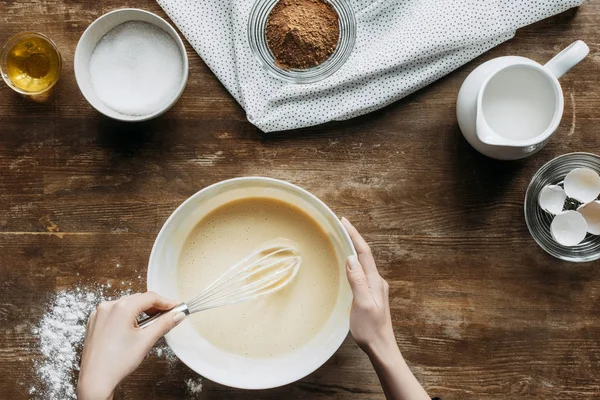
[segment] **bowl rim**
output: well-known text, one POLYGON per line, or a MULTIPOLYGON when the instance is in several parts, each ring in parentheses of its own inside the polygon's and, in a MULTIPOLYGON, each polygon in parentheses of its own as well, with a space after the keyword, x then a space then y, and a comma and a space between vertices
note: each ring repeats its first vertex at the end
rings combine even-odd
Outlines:
MULTIPOLYGON (((128 122, 139 122, 152 119, 161 115, 170 109, 179 99, 183 93, 187 84, 189 72, 189 62, 184 43, 177 31, 172 25, 159 15, 149 11, 137 8, 132 8, 127 7, 113 10, 102 15, 93 21, 85 30, 79 38, 73 57, 73 67, 76 81, 80 91, 88 103, 98 112, 110 118, 121 121, 128 122), (110 114, 102 110, 88 97, 87 92, 82 86, 83 76, 81 75, 85 73, 89 74, 89 66, 82 66, 82 61, 85 65, 85 60, 81 60, 78 56, 82 51, 84 38, 90 35, 93 29, 102 21, 123 13, 130 13, 147 16, 151 19, 161 22, 161 27, 155 24, 158 28, 162 29, 174 39, 180 51, 183 64, 182 78, 176 94, 172 99, 161 108, 151 113, 142 115, 127 115, 111 109, 107 106, 110 114)), ((134 18, 129 18, 121 23, 139 20, 134 18)), ((103 33, 102 37, 111 30, 110 29, 103 33)))
POLYGON ((525 220, 529 233, 539 247, 543 249, 548 254, 558 259, 569 262, 582 264, 581 263, 593 262, 600 259, 600 252, 592 256, 583 258, 564 256, 565 255, 556 254, 549 250, 537 237, 534 233, 534 229, 531 224, 529 214, 527 210, 528 200, 531 195, 531 190, 534 183, 549 166, 558 162, 564 158, 578 156, 586 156, 597 159, 600 164, 600 156, 596 154, 588 152, 572 152, 557 156, 543 164, 534 174, 529 183, 525 194, 523 207, 525 220))
MULTIPOLYGON (((280 179, 258 176, 245 176, 222 180, 205 187, 194 194, 187 199, 176 208, 162 226, 154 242, 148 263, 147 280, 147 290, 154 290, 155 285, 151 273, 151 267, 158 251, 158 244, 166 233, 167 227, 176 216, 180 212, 191 203, 208 191, 223 185, 235 184, 237 182, 244 182, 253 181, 269 183, 297 191, 315 201, 324 212, 329 215, 339 228, 342 234, 340 239, 344 240, 351 250, 355 257, 357 254, 351 239, 348 233, 341 223, 340 219, 325 203, 316 196, 305 189, 292 183, 280 179)), ((169 346, 181 361, 198 374, 212 381, 226 386, 250 390, 270 389, 286 385, 299 380, 309 375, 321 367, 337 352, 348 335, 349 329, 349 315, 343 320, 343 324, 339 331, 344 333, 336 337, 330 351, 322 353, 318 365, 314 368, 304 371, 296 376, 292 381, 286 380, 269 385, 251 385, 235 384, 222 380, 219 374, 214 374, 210 371, 204 371, 200 372, 195 369, 194 365, 183 357, 179 356, 169 336, 165 336, 165 340, 169 346)), ((351 296, 348 300, 349 307, 352 299, 351 296)))

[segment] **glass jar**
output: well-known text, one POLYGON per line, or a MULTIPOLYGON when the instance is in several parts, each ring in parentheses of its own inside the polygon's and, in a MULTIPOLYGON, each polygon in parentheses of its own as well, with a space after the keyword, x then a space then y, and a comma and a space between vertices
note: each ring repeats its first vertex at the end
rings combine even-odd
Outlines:
POLYGON ((0 74, 9 87, 19 93, 29 95, 38 95, 51 89, 59 79, 62 67, 62 57, 55 43, 45 35, 35 32, 24 32, 9 39, 0 52, 0 74))
POLYGON ((600 259, 600 236, 588 234, 580 244, 570 247, 561 245, 553 239, 550 228, 554 216, 544 211, 539 205, 538 200, 540 192, 546 185, 562 185, 565 177, 573 169, 585 167, 593 170, 600 174, 600 156, 589 153, 570 153, 558 157, 550 161, 540 168, 532 179, 526 192, 524 208, 526 223, 531 234, 540 247, 553 256, 563 260, 574 262, 587 262, 600 259))
POLYGON ((257 0, 251 10, 248 22, 248 40, 253 53, 261 65, 270 75, 287 82, 299 84, 305 84, 318 82, 332 75, 347 61, 353 49, 356 39, 356 20, 354 12, 348 0, 326 0, 338 14, 340 30, 338 44, 332 55, 324 62, 314 67, 307 69, 284 69, 277 66, 274 57, 267 44, 266 29, 268 15, 279 0, 257 0))

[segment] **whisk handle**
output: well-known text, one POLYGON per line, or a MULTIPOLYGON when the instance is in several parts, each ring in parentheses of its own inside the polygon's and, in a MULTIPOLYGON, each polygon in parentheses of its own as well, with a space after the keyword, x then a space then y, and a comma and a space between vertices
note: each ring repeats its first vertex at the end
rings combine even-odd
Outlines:
POLYGON ((180 304, 171 309, 166 311, 160 312, 152 316, 147 316, 138 320, 138 324, 139 328, 145 328, 153 323, 160 317, 166 314, 173 314, 179 312, 183 312, 187 318, 190 314, 189 308, 186 303, 180 303, 180 304))

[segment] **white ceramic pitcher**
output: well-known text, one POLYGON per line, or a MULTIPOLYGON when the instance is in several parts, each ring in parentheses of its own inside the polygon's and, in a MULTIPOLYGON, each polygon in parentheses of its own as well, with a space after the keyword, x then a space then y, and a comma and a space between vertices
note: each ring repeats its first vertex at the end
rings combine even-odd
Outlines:
POLYGON ((512 56, 501 57, 488 61, 477 68, 467 77, 459 92, 457 102, 457 115, 459 126, 465 138, 480 153, 496 159, 509 160, 524 158, 537 152, 545 145, 556 130, 562 117, 564 105, 563 93, 558 79, 566 73, 589 53, 589 47, 582 41, 576 41, 558 54, 544 65, 524 57, 512 56))

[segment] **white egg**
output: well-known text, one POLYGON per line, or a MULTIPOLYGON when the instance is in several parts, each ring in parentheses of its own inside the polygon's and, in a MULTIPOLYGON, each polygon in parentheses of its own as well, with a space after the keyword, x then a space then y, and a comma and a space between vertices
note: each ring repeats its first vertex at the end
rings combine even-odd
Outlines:
POLYGON ((583 203, 587 203, 596 200, 600 194, 600 175, 593 170, 586 168, 577 168, 568 173, 564 180, 564 189, 568 197, 573 198, 583 203))
POLYGON ((554 185, 548 185, 543 188, 540 192, 538 199, 539 206, 545 211, 551 214, 555 215, 560 214, 563 210, 564 203, 567 197, 566 193, 562 187, 554 185))
POLYGON ((581 206, 578 210, 582 215, 585 219, 587 223, 587 231, 591 234, 596 235, 600 235, 600 201, 594 201, 581 206))
POLYGON ((556 216, 552 222, 551 227, 551 233, 556 242, 564 246, 573 246, 577 245, 583 241, 587 233, 587 224, 585 219, 579 212, 570 210, 556 216))

